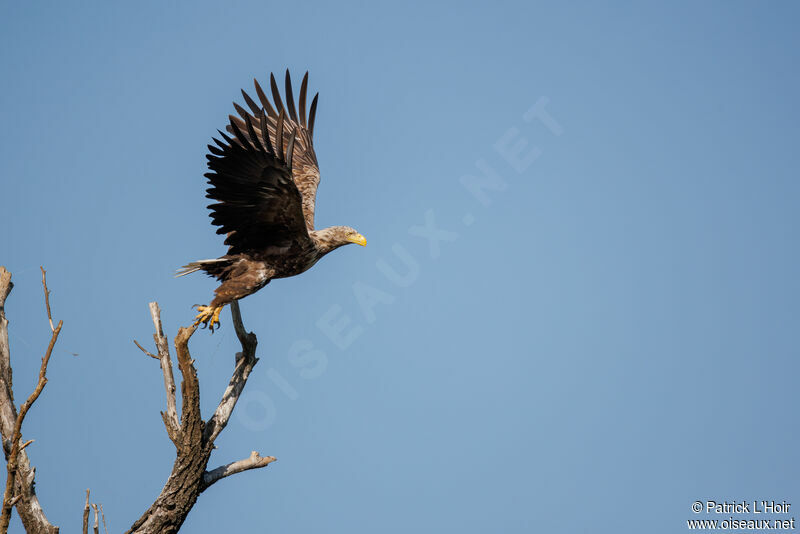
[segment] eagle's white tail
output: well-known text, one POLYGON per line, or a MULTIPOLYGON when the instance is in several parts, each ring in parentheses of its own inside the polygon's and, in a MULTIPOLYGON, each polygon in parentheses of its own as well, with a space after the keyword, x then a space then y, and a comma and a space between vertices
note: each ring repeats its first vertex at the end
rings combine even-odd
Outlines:
POLYGON ((215 259, 210 259, 195 261, 183 266, 176 271, 175 277, 180 277, 202 270, 206 270, 206 267, 221 263, 229 262, 230 260, 226 258, 219 258, 215 259))

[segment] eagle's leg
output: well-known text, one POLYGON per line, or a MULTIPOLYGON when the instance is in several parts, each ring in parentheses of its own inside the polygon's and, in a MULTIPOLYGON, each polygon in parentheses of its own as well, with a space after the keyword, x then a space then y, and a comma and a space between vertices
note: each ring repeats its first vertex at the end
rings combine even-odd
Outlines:
POLYGON ((213 332, 214 328, 219 325, 219 315, 224 306, 254 293, 266 285, 275 272, 263 262, 240 257, 231 263, 231 267, 221 277, 222 283, 215 291, 215 297, 208 306, 196 306, 198 313, 195 319, 195 326, 202 324, 213 332))
POLYGON ((195 327, 203 323, 203 328, 208 327, 213 332, 215 326, 220 325, 219 316, 224 306, 207 306, 197 305, 196 307, 199 313, 196 315, 194 325, 195 327))

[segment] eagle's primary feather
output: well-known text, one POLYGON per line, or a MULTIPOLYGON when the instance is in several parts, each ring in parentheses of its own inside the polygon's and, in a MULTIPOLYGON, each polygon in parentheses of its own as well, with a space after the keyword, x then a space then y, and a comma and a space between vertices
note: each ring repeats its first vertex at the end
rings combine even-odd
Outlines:
POLYGON ((271 103, 256 79, 254 85, 261 107, 245 92, 241 91, 248 109, 234 103, 238 116, 231 115, 225 132, 219 131, 221 139, 213 138, 215 145, 208 145, 208 197, 215 202, 209 206, 213 224, 219 227, 217 233, 226 235, 227 254, 217 259, 192 262, 177 273, 183 275, 202 270, 221 281, 209 306, 200 306, 196 323, 214 327, 223 306, 258 291, 272 279, 292 276, 304 272, 330 251, 349 243, 366 244, 364 237, 350 227, 337 226, 315 231, 314 224, 316 194, 320 179, 319 168, 313 146, 313 131, 319 94, 312 99, 308 117, 306 113, 308 73, 303 77, 297 108, 294 99, 290 75, 287 69, 285 79, 285 106, 274 76, 270 74, 271 103))

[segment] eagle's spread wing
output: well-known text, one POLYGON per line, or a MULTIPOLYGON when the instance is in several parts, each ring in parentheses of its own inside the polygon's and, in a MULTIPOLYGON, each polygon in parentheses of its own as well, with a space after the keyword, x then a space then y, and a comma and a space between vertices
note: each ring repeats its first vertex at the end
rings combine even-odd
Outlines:
MULTIPOLYGON (((217 146, 209 145, 208 165, 211 172, 205 175, 212 187, 207 190, 207 197, 218 202, 209 206, 214 225, 220 226, 217 234, 228 234, 225 244, 230 246, 229 254, 251 251, 262 251, 272 248, 286 249, 296 244, 305 245, 310 240, 303 216, 301 194, 292 178, 293 153, 297 136, 286 132, 284 111, 277 116, 274 145, 268 136, 257 134, 253 119, 248 117, 243 130, 233 121, 230 126, 233 138, 219 131, 225 142, 215 139, 217 146)), ((258 113, 259 132, 265 130, 268 119, 264 113, 258 113)))
POLYGON ((313 147, 313 130, 318 97, 318 92, 313 98, 308 116, 306 111, 308 72, 303 78, 301 85, 298 110, 295 105, 290 75, 287 68, 285 79, 285 89, 286 105, 284 106, 274 75, 270 74, 270 82, 274 105, 270 102, 256 79, 254 82, 255 88, 261 107, 242 89, 242 94, 250 112, 234 102, 234 106, 240 117, 231 116, 231 125, 227 128, 232 133, 234 123, 243 132, 246 128, 246 121, 249 119, 257 129, 256 134, 261 136, 259 123, 256 119, 263 110, 268 114, 267 127, 272 142, 276 145, 278 136, 277 125, 281 113, 286 113, 285 127, 291 131, 296 131, 297 135, 294 158, 293 181, 302 195, 302 208, 306 226, 309 232, 314 230, 314 217, 316 193, 320 180, 320 176, 317 159, 313 147))

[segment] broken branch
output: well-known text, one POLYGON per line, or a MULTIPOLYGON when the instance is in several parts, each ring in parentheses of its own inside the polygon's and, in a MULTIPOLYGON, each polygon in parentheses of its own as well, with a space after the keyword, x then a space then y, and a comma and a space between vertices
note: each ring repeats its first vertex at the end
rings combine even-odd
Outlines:
POLYGON ((277 459, 271 456, 261 457, 257 451, 252 451, 250 457, 221 466, 211 471, 204 473, 201 491, 203 491, 221 479, 244 471, 265 467, 277 459))
POLYGON ((227 424, 240 397, 251 371, 258 361, 255 355, 257 340, 255 334, 247 332, 243 324, 238 301, 234 301, 230 306, 234 327, 242 347, 242 352, 237 353, 234 372, 214 414, 206 426, 205 435, 206 440, 213 442, 227 424))
POLYGON ((158 355, 157 357, 145 350, 136 342, 137 346, 144 352, 152 357, 160 360, 166 394, 167 406, 167 412, 162 415, 168 435, 173 442, 178 446, 180 424, 177 413, 176 402, 176 389, 172 366, 168 340, 164 333, 160 316, 160 309, 157 302, 150 302, 149 307, 155 329, 154 338, 156 344, 158 355))
POLYGON ((86 496, 85 505, 83 510, 82 533, 84 534, 88 534, 88 526, 90 505, 89 502, 90 495, 90 491, 88 488, 86 491, 86 496))

